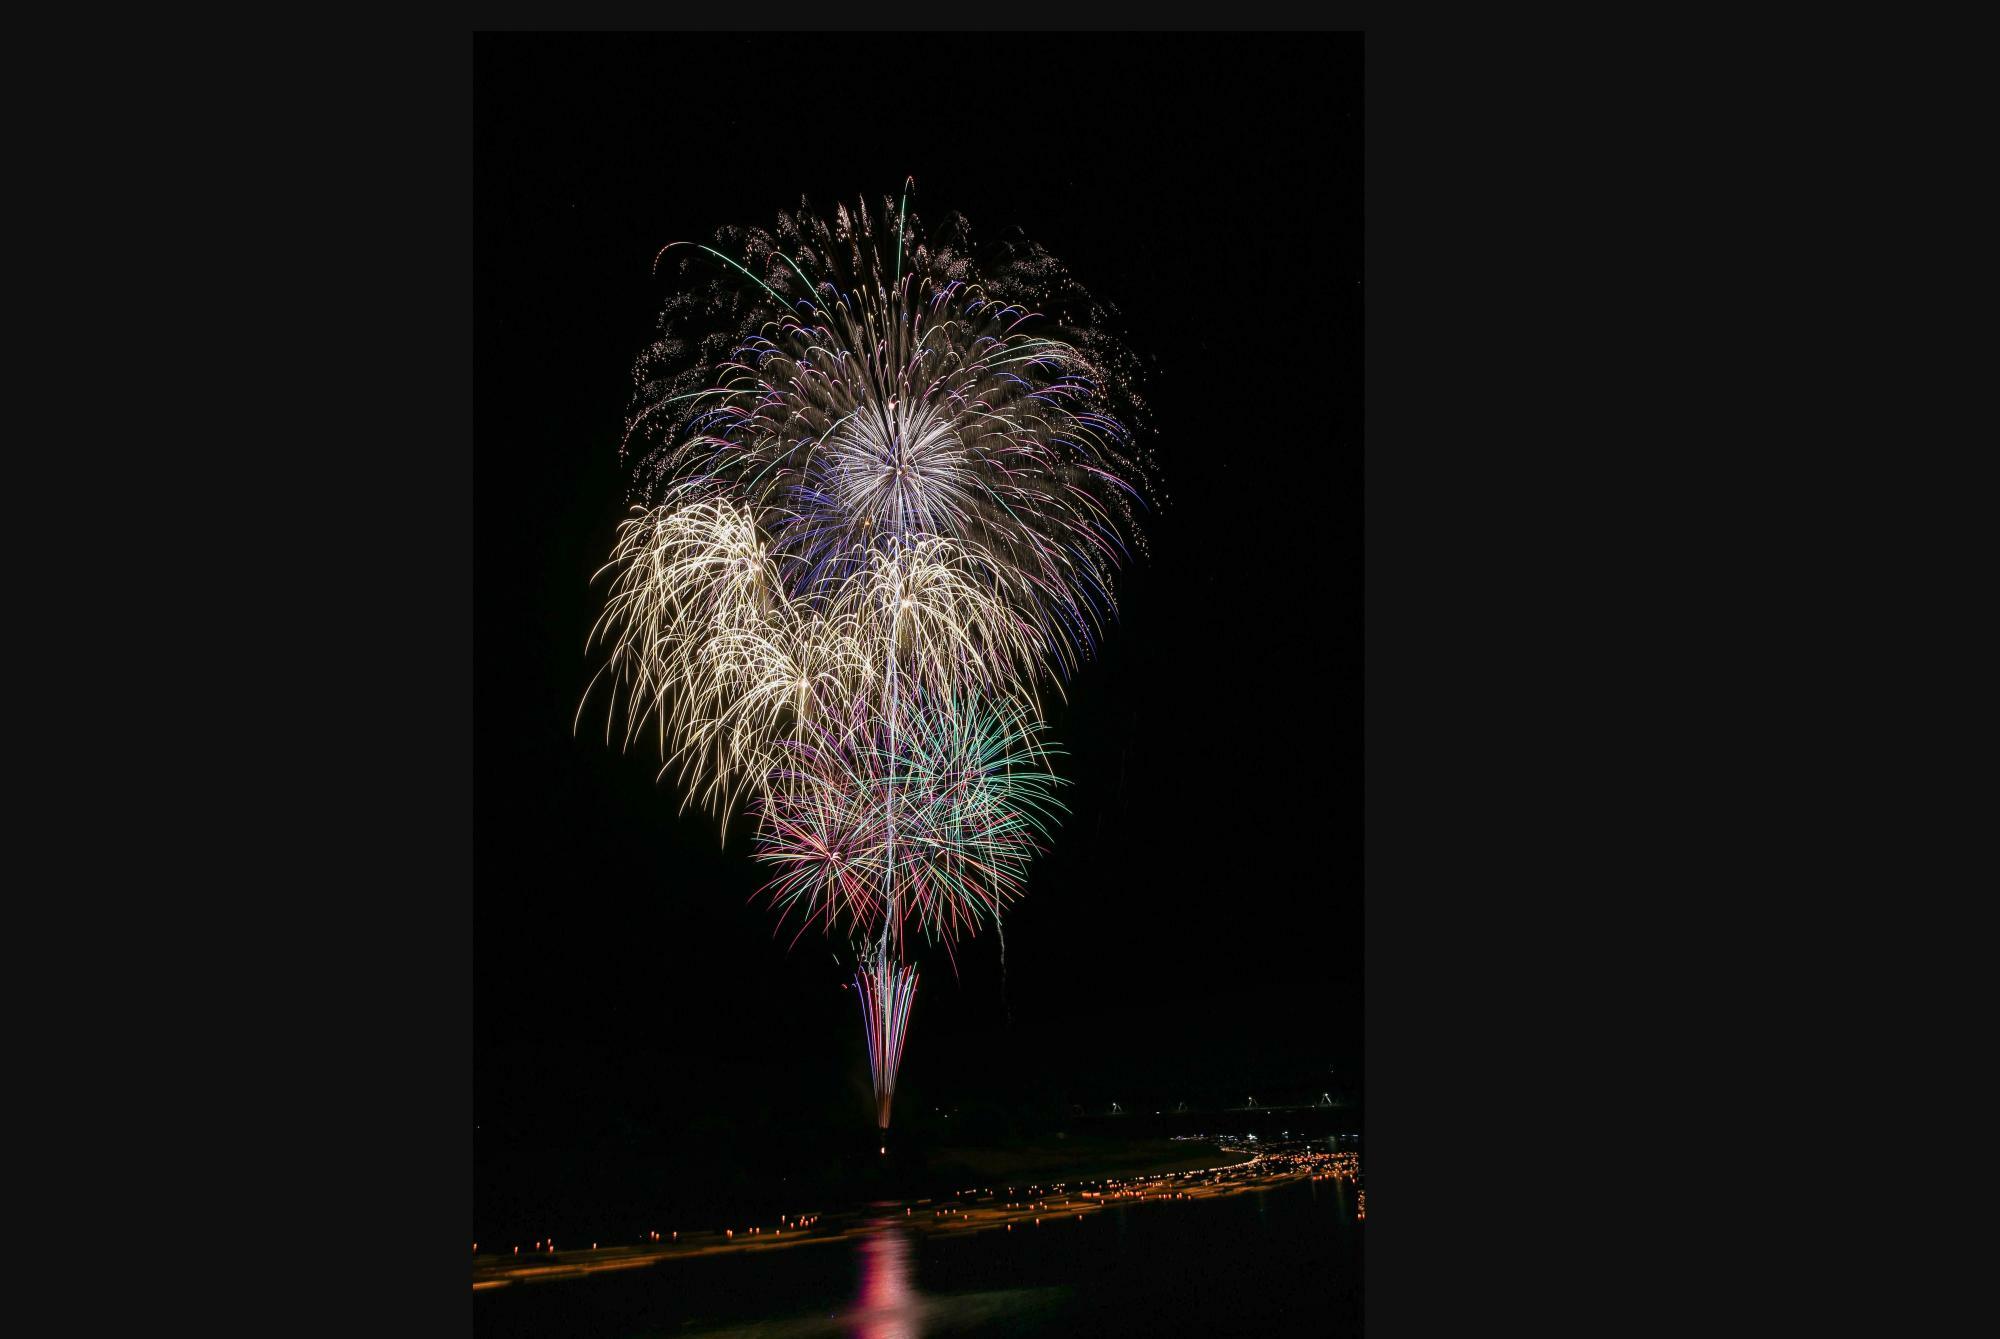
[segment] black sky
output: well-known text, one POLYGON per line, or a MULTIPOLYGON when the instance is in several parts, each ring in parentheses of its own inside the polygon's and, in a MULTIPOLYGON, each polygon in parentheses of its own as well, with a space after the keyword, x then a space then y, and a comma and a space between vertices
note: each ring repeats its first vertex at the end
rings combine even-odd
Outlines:
POLYGON ((605 747, 601 706, 573 739, 570 720, 591 670, 583 642, 600 591, 587 586, 627 502, 617 449, 634 358, 651 334, 665 284, 647 273, 658 247, 730 224, 769 224, 778 209, 893 193, 913 173, 917 213, 961 210, 988 237, 1016 224, 1122 312, 1127 342, 1156 361, 1153 444, 1169 504, 1148 526, 1153 556, 1125 579, 1120 620, 1052 716, 1072 811, 1007 925, 1005 989, 994 938, 925 959, 898 1109, 982 1103, 1029 1109, 1337 1087, 1359 1093, 1361 1050, 1361 89, 1358 39, 1313 34, 1178 36, 481 36, 476 46, 476 480, 471 482, 476 570, 475 1122, 525 1144, 711 1128, 719 1109, 742 1121, 864 1119, 866 1076, 856 1009, 825 940, 776 938, 741 823, 724 846, 645 755, 605 747))

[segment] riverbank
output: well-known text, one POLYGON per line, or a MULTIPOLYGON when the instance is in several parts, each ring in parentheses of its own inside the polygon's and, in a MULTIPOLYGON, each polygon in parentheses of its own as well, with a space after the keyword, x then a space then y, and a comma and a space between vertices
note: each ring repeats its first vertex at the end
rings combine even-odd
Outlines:
MULTIPOLYGON (((1144 1171, 1102 1171, 1092 1176, 1065 1175, 1058 1179, 998 1176, 953 1192, 905 1200, 884 1200, 834 1213, 804 1205, 796 1212, 780 1212, 771 1220, 649 1228, 643 1241, 574 1243, 541 1240, 484 1253, 474 1250, 474 1290, 648 1267, 670 1260, 729 1254, 770 1253, 813 1244, 849 1240, 890 1220, 920 1232, 1012 1231, 1085 1218, 1112 1208, 1148 1204, 1196 1202, 1303 1181, 1341 1181, 1358 1186, 1358 1154, 1295 1142, 1260 1152, 1253 1147, 1214 1146, 1200 1152, 1183 1149, 1166 1162, 1183 1165, 1144 1171)), ((1160 1160, 1143 1156, 1159 1150, 1124 1150, 1124 1157, 1142 1165, 1160 1160)), ((1090 1166, 1091 1150, 1082 1150, 1071 1166, 1090 1166)))

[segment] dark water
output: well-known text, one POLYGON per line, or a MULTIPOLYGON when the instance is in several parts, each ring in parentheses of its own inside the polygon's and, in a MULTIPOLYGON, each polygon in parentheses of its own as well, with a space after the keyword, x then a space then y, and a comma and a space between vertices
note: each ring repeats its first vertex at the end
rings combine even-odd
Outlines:
POLYGON ((553 1335, 634 1339, 639 1336, 736 1334, 778 1339, 852 1335, 862 1339, 917 1339, 930 1335, 1360 1335, 1362 1243, 1366 1225, 1355 1219, 1355 1186, 1343 1181, 1307 1181, 1210 1200, 1138 1203, 1040 1225, 962 1235, 930 1235, 909 1231, 897 1218, 859 1239, 814 1243, 776 1252, 665 1261, 657 1266, 580 1279, 518 1284, 473 1294, 475 1331, 482 1336, 553 1335))

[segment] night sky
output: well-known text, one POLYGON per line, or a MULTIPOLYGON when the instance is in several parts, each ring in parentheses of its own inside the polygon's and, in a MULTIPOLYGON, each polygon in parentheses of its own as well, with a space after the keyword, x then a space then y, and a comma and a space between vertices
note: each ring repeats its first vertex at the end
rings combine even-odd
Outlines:
POLYGON ((942 1111, 1046 1125, 1082 1107, 1361 1093, 1361 83, 1358 39, 1308 34, 1186 36, 481 36, 476 45, 476 646, 475 1141, 482 1179, 555 1150, 871 1123, 859 1012, 825 938, 779 936, 740 820, 722 845, 714 821, 690 810, 654 754, 605 746, 601 696, 573 738, 570 723, 593 668, 583 644, 604 587, 589 586, 629 500, 618 450, 634 358, 651 335, 668 279, 647 272, 666 240, 707 240, 720 224, 769 225, 778 210, 894 193, 913 174, 919 215, 963 211, 981 236, 1017 225, 1120 311, 1125 340, 1157 363, 1149 391, 1165 508, 1146 523, 1152 555, 1128 572, 1102 652, 1048 708, 1070 813, 1006 923, 1006 971, 990 933, 961 948, 957 970, 928 949, 897 1095, 899 1122, 942 1111))

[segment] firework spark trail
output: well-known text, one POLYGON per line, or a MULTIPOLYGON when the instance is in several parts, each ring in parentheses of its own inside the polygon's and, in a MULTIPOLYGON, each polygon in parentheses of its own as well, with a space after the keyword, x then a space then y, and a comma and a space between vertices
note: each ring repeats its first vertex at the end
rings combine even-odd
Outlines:
POLYGON ((960 933, 973 934, 989 918, 996 926, 1006 904, 1024 893, 1029 864, 1043 850, 1061 803, 1053 795, 1061 780, 1052 773, 1042 723, 1010 700, 940 702, 918 697, 898 719, 905 745, 895 760, 896 787, 907 837, 897 870, 925 935, 948 946, 960 933))
POLYGON ((780 586, 771 556, 744 511, 725 499, 641 511, 622 525, 610 565, 614 585, 591 637, 609 650, 603 670, 627 718, 627 745, 651 722, 668 767, 678 767, 694 798, 725 817, 744 792, 763 790, 785 730, 815 718, 824 704, 885 685, 885 708, 893 708, 894 688, 948 697, 1032 695, 1038 671, 1047 667, 1043 644, 1029 623, 990 594, 990 565, 951 540, 927 536, 858 550, 849 578, 813 597, 793 597, 780 586))
POLYGON ((898 916, 891 928, 900 949, 906 923, 913 921, 929 940, 946 946, 990 920, 996 924, 1007 903, 1024 893, 1029 864, 1044 848, 1061 805, 1041 722, 1010 701, 936 700, 918 693, 901 699, 895 717, 879 721, 864 698, 806 727, 805 738, 787 741, 767 792, 759 802, 755 858, 777 871, 763 891, 786 917, 798 912, 802 925, 868 936, 886 912, 884 888, 897 888, 898 916))
POLYGON ((608 570, 617 573, 605 608, 591 634, 609 650, 603 670, 626 711, 628 745, 650 721, 657 732, 665 769, 678 767, 696 797, 725 819, 742 792, 761 789, 785 731, 814 717, 823 705, 868 690, 874 671, 868 645, 883 638, 877 618, 864 626, 865 601, 850 609, 807 610, 779 589, 774 568, 747 513, 723 499, 708 498, 679 507, 642 510, 622 524, 608 570))
POLYGON ((831 225, 809 217, 781 218, 777 237, 752 231, 740 237, 773 304, 732 308, 711 288, 706 305, 741 311, 746 330, 718 360, 715 383, 673 394, 692 382, 648 374, 686 350, 686 341, 669 338, 643 363, 635 425, 659 417, 666 442, 646 456, 641 471, 678 487, 701 480, 721 487, 757 514, 794 595, 842 578, 884 537, 938 536, 955 540, 988 565, 992 595, 1028 619, 1065 671, 1088 652, 1112 607, 1111 578, 1133 537, 1146 469, 1124 425, 1106 408, 1113 388, 1129 380, 1116 347, 1089 328, 1066 330, 1035 312, 1034 300, 1088 301, 1041 252, 1002 263, 987 277, 971 262, 962 223, 936 249, 922 243, 915 222, 896 209, 897 280, 889 284, 869 213, 840 209, 831 225), (900 256, 906 233, 915 241, 906 274, 900 256))

